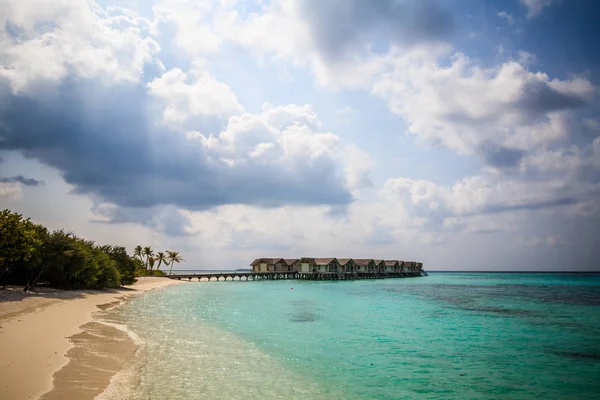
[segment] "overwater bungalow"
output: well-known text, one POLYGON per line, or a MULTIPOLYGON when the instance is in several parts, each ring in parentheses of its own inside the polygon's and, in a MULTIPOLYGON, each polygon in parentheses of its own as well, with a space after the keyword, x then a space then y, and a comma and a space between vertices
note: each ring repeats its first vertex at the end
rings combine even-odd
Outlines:
POLYGON ((422 270, 423 263, 419 262, 416 262, 415 264, 416 272, 421 274, 422 270))
POLYGON ((268 272, 283 271, 283 266, 285 262, 283 258, 260 258, 255 260, 250 264, 252 267, 252 272, 268 272))
POLYGON ((384 260, 385 266, 385 273, 401 272, 400 267, 400 265, 401 261, 395 260, 384 260))
POLYGON ((298 259, 270 258, 257 258, 251 264, 253 273, 276 273, 272 276, 265 275, 266 279, 288 279, 294 277, 301 279, 354 279, 358 278, 367 279, 390 277, 417 276, 426 275, 422 269, 423 263, 410 261, 373 259, 332 258, 318 258, 305 257, 298 259))
POLYGON ((337 273, 341 270, 339 261, 335 258, 300 258, 297 262, 297 271, 301 273, 337 273))
POLYGON ((284 259, 285 267, 284 271, 291 272, 297 271, 297 265, 298 259, 284 259))
POLYGON ((416 262, 411 261, 407 261, 403 264, 405 264, 405 271, 403 272, 406 272, 410 274, 412 274, 416 272, 416 262))
POLYGON ((356 271, 360 273, 374 273, 375 269, 375 263, 373 259, 353 259, 356 265, 356 271))
POLYGON ((337 259, 340 265, 340 272, 342 272, 348 274, 352 274, 356 272, 356 265, 353 259, 349 258, 339 258, 337 259))
POLYGON ((375 269, 374 271, 381 274, 385 273, 386 268, 385 265, 385 261, 383 260, 376 260, 378 259, 374 260, 375 265, 375 269))

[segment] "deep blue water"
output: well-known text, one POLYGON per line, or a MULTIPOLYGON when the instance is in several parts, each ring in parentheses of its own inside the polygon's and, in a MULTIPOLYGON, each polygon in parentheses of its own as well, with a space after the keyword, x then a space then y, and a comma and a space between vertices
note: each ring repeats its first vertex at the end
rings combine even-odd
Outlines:
POLYGON ((145 294, 118 308, 113 316, 139 335, 141 346, 135 365, 107 393, 107 398, 236 399, 423 399, 598 399, 600 391, 600 276, 548 274, 432 273, 424 278, 334 282, 266 281, 256 282, 192 282, 145 294))

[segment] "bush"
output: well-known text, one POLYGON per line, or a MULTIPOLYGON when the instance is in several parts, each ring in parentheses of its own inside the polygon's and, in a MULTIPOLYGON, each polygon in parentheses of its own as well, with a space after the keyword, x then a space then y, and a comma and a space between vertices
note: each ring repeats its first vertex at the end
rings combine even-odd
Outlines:
MULTIPOLYGON (((54 287, 66 289, 103 288, 111 288, 135 283, 137 276, 165 276, 165 272, 148 270, 141 260, 141 245, 136 258, 130 256, 124 247, 107 245, 98 247, 94 242, 85 240, 63 230, 57 230, 51 233, 43 226, 34 224, 29 218, 25 219, 19 214, 4 209, 0 214, 0 284, 4 285, 8 283, 25 285, 25 290, 33 289, 39 281, 54 287)), ((152 263, 156 260, 151 258, 152 263)))
POLYGON ((113 288, 125 284, 135 283, 135 275, 139 262, 128 255, 126 249, 120 246, 97 246, 94 242, 85 240, 63 230, 59 230, 49 233, 44 226, 33 224, 30 220, 8 210, 3 210, 0 214, 0 282, 25 285, 25 290, 32 289, 39 282, 44 282, 51 286, 64 289, 103 288, 113 288))

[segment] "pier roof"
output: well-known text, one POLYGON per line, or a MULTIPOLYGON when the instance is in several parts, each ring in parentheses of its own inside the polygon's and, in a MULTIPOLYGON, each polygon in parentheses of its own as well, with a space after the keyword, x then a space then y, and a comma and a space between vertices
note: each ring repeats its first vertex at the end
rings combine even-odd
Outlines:
POLYGON ((361 266, 365 266, 374 261, 373 259, 353 259, 356 264, 361 266))

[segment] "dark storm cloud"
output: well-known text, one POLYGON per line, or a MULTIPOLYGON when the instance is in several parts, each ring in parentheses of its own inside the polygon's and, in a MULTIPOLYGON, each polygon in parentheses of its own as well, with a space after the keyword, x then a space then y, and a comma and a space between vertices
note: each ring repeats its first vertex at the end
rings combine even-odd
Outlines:
POLYGON ((301 9, 307 21, 311 27, 318 46, 325 55, 334 58, 347 52, 354 46, 360 47, 370 39, 380 35, 388 41, 403 45, 411 45, 422 42, 435 41, 446 39, 452 33, 453 25, 450 14, 441 9, 436 1, 430 0, 380 0, 376 1, 364 0, 304 0, 301 4, 301 9))
POLYGON ((526 152, 522 150, 500 146, 489 142, 485 142, 479 146, 478 152, 486 164, 490 165, 497 168, 511 168, 517 166, 521 160, 526 154, 526 152))
POLYGON ((60 170, 67 183, 74 185, 76 192, 96 196, 106 202, 129 208, 148 207, 168 204, 192 210, 201 210, 224 204, 248 204, 268 207, 286 204, 347 204, 353 199, 336 174, 336 165, 330 157, 323 157, 310 163, 279 168, 263 163, 249 163, 239 167, 232 167, 207 154, 200 143, 188 140, 182 133, 170 130, 155 123, 161 111, 153 109, 142 85, 104 86, 87 81, 67 80, 50 94, 12 95, 0 111, 0 150, 14 150, 60 170))
POLYGON ((9 177, 4 177, 0 176, 0 183, 19 183, 26 186, 33 186, 33 187, 42 185, 43 181, 38 180, 31 178, 26 178, 20 175, 19 176, 9 177))
POLYGON ((133 208, 115 207, 103 205, 96 205, 91 209, 97 217, 103 217, 103 220, 93 220, 92 222, 100 223, 115 224, 132 223, 146 226, 169 236, 189 236, 195 233, 188 218, 179 210, 173 206, 157 206, 145 208, 133 208))
POLYGON ((543 114, 551 112, 579 108, 589 103, 589 101, 575 94, 564 93, 552 88, 547 82, 541 81, 531 81, 524 85, 521 98, 514 106, 528 110, 534 114, 543 114))

